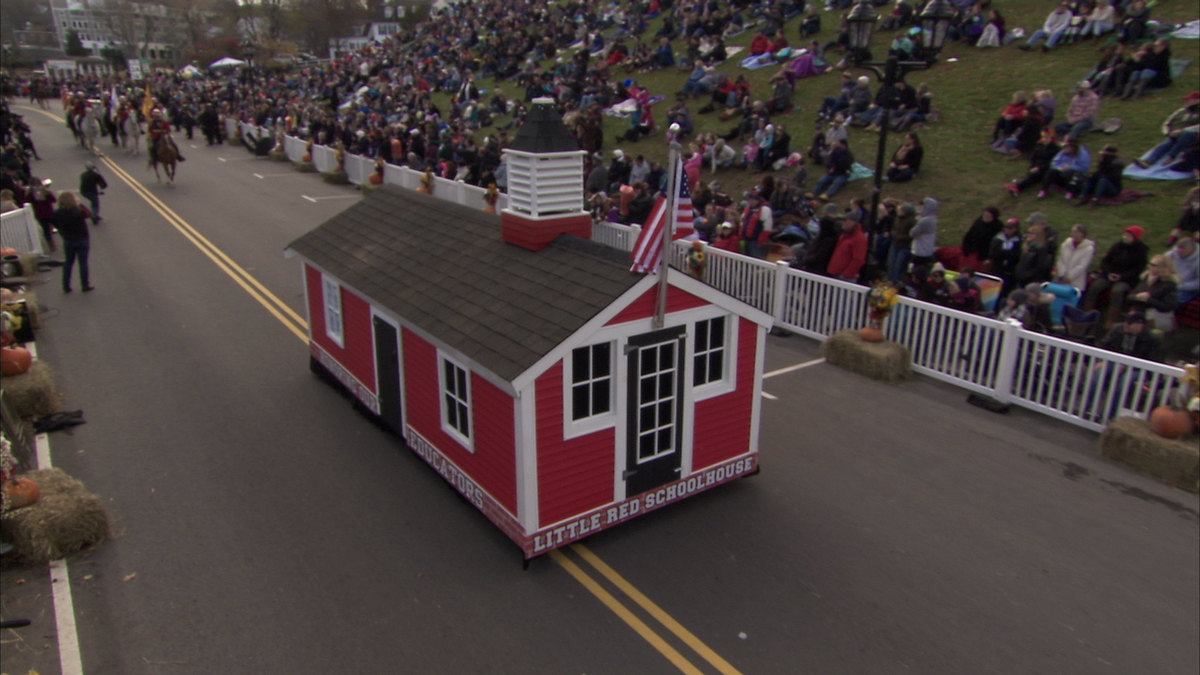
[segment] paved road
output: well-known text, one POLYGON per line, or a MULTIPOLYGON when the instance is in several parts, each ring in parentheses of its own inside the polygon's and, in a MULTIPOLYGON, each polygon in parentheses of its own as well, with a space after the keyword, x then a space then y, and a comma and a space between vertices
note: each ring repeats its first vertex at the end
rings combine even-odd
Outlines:
MULTIPOLYGON (((367 423, 337 394, 308 374, 305 344, 109 171, 110 188, 93 242, 94 294, 62 296, 55 279, 38 289, 44 303, 57 310, 38 346, 56 369, 70 409, 84 409, 89 421, 70 435, 52 435, 54 461, 106 499, 117 537, 70 564, 84 670, 89 673, 637 673, 720 672, 606 580, 600 584, 660 638, 644 639, 563 568, 544 557, 522 572, 519 551, 394 438, 367 423), (682 669, 663 656, 662 647, 677 650, 694 670, 682 669)), ((900 388, 880 385, 821 363, 767 379, 760 475, 699 496, 593 537, 585 546, 727 663, 744 675, 803 673, 1195 673, 1200 667, 1200 547, 1197 499, 1095 457, 1096 436, 1017 409, 1002 417, 966 405, 962 391, 922 378, 900 388)), ((355 194, 229 148, 186 148, 177 187, 155 186, 136 158, 112 157, 169 207, 298 312, 302 307, 299 265, 280 256, 284 245, 351 202, 355 194)), ((50 120, 31 112, 46 174, 61 188, 72 184, 85 157, 50 120)), ((815 360, 818 345, 802 338, 771 338, 767 371, 815 360)), ((4 649, 4 671, 58 670, 45 654, 4 649)), ((602 576, 573 549, 566 554, 596 580, 602 576)), ((31 636, 54 633, 45 617, 31 636)))

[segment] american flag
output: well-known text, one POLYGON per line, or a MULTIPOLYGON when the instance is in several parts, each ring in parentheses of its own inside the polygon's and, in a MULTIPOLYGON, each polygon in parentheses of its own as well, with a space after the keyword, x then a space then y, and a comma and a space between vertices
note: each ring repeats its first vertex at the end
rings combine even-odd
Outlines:
MULTIPOLYGON (((667 201, 665 196, 660 196, 630 255, 634 261, 631 272, 656 274, 662 259, 662 229, 667 223, 667 201)), ((694 211, 687 177, 683 170, 682 162, 677 162, 674 168, 677 191, 677 198, 672 218, 672 239, 680 239, 694 234, 694 211)))

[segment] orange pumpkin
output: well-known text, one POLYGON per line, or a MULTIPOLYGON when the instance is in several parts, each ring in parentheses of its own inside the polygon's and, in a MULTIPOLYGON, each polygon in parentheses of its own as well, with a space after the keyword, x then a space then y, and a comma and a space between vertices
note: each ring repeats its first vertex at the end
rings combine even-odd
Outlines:
POLYGON ((27 478, 14 478, 5 484, 5 488, 7 495, 7 500, 11 505, 12 509, 22 508, 36 502, 40 496, 40 486, 34 481, 27 478))
POLYGON ((27 349, 20 347, 5 347, 0 350, 0 371, 5 376, 13 376, 26 373, 31 367, 32 359, 32 355, 27 349))
POLYGON ((1152 431, 1159 435, 1169 439, 1178 439, 1191 435, 1194 431, 1192 417, 1187 411, 1164 405, 1157 408, 1151 413, 1149 422, 1152 431))
POLYGON ((882 330, 873 326, 866 326, 859 330, 861 338, 866 342, 879 342, 883 341, 884 337, 882 330))
POLYGON ((379 185, 383 183, 383 176, 378 173, 372 173, 369 177, 369 183, 373 185, 379 185))

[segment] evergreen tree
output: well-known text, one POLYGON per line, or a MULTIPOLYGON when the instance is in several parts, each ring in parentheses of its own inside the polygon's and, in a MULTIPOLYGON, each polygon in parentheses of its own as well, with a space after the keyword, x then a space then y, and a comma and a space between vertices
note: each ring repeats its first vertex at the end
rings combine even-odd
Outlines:
POLYGON ((74 30, 69 30, 67 36, 67 42, 65 52, 68 56, 88 56, 90 52, 83 44, 79 36, 78 32, 74 30))

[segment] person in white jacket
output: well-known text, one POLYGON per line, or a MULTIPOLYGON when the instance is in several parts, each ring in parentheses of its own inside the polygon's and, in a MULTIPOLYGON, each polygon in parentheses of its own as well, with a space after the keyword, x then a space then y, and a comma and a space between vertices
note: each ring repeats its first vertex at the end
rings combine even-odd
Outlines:
POLYGON ((1019 46, 1022 50, 1029 51, 1042 40, 1047 40, 1042 51, 1047 51, 1055 46, 1069 27, 1072 15, 1068 2, 1062 2, 1048 15, 1042 28, 1034 32, 1026 43, 1019 46))
POLYGON ((1174 249, 1165 255, 1173 261, 1179 279, 1177 290, 1177 297, 1180 305, 1186 304, 1200 295, 1200 251, 1195 240, 1186 236, 1178 240, 1174 249))
POLYGON ((1075 224, 1070 233, 1070 237, 1060 245, 1055 265, 1055 272, 1054 277, 1061 282, 1074 287, 1079 290, 1081 294, 1085 291, 1088 279, 1088 273, 1095 256, 1096 246, 1095 242, 1087 237, 1088 232, 1086 224, 1075 224))

